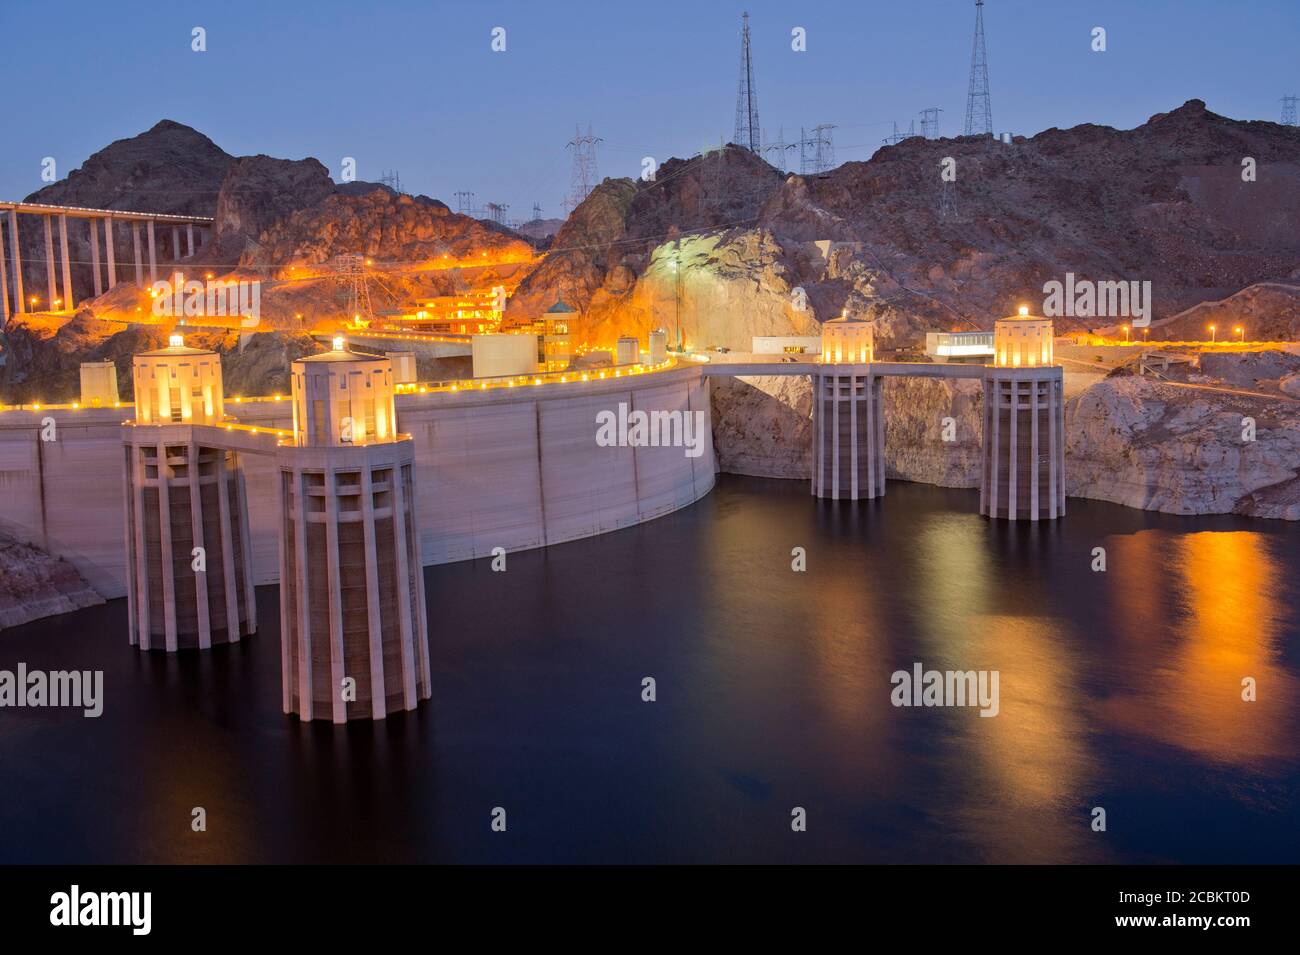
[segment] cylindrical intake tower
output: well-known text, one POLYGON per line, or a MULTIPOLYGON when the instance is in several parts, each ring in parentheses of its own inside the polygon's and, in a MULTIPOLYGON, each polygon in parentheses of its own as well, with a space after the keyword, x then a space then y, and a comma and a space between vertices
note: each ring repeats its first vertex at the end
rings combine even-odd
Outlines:
POLYGON ((986 366, 984 384, 984 448, 981 488, 981 513, 994 518, 1035 521, 1055 519, 1065 514, 1063 369, 1053 365, 1053 324, 1050 319, 1031 315, 1022 307, 1020 314, 997 321, 994 336, 995 365, 986 366))
POLYGON ((873 346, 872 327, 868 322, 849 318, 846 314, 822 324, 822 360, 812 373, 813 401, 813 443, 811 493, 817 497, 836 499, 865 499, 885 494, 883 407, 881 401, 881 378, 872 373, 873 346))
POLYGON ((348 352, 337 338, 334 350, 293 362, 294 441, 283 444, 278 454, 282 518, 280 532, 283 709, 305 719, 381 719, 394 711, 411 710, 432 694, 423 581, 415 504, 414 446, 410 438, 396 433, 391 361, 348 352))
POLYGON ((133 362, 136 420, 123 425, 128 610, 131 644, 144 649, 179 650, 237 641, 256 630, 256 609, 252 577, 245 483, 238 454, 221 446, 222 386, 220 357, 213 351, 186 347, 178 334, 167 348, 136 355, 133 362))

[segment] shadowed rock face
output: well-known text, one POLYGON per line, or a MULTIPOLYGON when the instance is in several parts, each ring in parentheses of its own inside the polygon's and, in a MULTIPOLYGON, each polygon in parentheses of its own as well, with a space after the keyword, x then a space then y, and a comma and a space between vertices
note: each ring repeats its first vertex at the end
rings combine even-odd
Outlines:
MULTIPOLYGON (((929 141, 915 137, 819 176, 784 176, 738 147, 661 167, 656 183, 606 180, 574 213, 555 241, 549 262, 523 283, 510 312, 528 317, 560 297, 581 310, 592 344, 601 344, 624 321, 630 331, 666 323, 667 312, 691 311, 692 296, 728 297, 740 306, 725 337, 686 325, 688 342, 748 348, 748 314, 786 314, 787 334, 798 334, 798 318, 788 309, 793 289, 805 291, 811 320, 820 322, 845 309, 874 321, 882 347, 917 344, 926 330, 985 326, 1023 301, 1038 307, 1044 283, 1072 272, 1078 279, 1151 281, 1156 318, 1168 317, 1199 302, 1223 298, 1253 283, 1289 279, 1300 251, 1300 128, 1226 119, 1195 99, 1130 131, 1087 125, 1051 130, 1006 146, 972 137, 929 141), (736 233, 762 234, 759 256, 684 262, 675 299, 638 287, 663 284, 654 267, 672 253, 679 235, 701 232, 717 247, 745 247, 736 233), (955 216, 940 218, 940 163, 949 156, 956 161, 955 216), (1241 181, 1244 155, 1258 164, 1256 182, 1241 181)), ((1107 319, 1061 319, 1061 330, 1111 324, 1107 319)))
POLYGON ((0 630, 41 618, 104 603, 103 597, 93 590, 71 564, 52 556, 34 545, 17 540, 0 531, 0 630))
POLYGON ((284 160, 261 155, 234 160, 221 186, 216 206, 216 254, 221 263, 241 262, 246 251, 256 248, 262 232, 298 210, 311 206, 334 194, 335 186, 323 164, 314 159, 284 160))

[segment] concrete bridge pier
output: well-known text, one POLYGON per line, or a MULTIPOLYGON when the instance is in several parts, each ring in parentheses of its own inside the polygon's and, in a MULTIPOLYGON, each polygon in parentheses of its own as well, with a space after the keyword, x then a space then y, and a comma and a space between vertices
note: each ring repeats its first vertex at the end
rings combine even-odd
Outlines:
POLYGON ((13 314, 24 314, 26 310, 22 276, 22 266, 17 215, 12 208, 9 212, 9 236, 13 275, 13 299, 14 305, 13 314))
POLYGON ((63 304, 65 309, 70 311, 75 310, 76 303, 75 301, 71 276, 71 263, 70 259, 67 229, 67 218, 66 214, 59 214, 59 226, 62 272, 63 304))

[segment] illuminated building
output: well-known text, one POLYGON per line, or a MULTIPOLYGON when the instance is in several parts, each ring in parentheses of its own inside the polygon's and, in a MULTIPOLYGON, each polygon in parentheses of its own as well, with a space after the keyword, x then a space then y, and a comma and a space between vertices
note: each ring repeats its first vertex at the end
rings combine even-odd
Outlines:
POLYGON ((953 362, 985 363, 994 357, 994 333, 983 331, 964 331, 960 332, 927 332, 925 352, 933 360, 940 363, 953 362))
POLYGON ((80 366, 80 404, 84 407, 114 407, 119 401, 119 396, 116 367, 111 358, 100 361, 90 362, 82 362, 80 366))
POLYGON ((811 493, 817 497, 835 499, 864 499, 882 496, 885 492, 883 407, 881 403, 881 378, 872 372, 873 344, 872 328, 869 323, 843 315, 822 325, 822 361, 812 373, 813 395, 813 446, 811 493))
POLYGON ((385 356, 392 364, 394 384, 407 384, 417 381, 417 368, 415 356, 411 351, 386 351, 385 356))
POLYGON ((334 350, 292 362, 293 440, 277 451, 281 505, 280 554, 283 710, 304 720, 329 719, 338 723, 412 709, 431 695, 425 602, 415 503, 414 446, 409 436, 396 433, 393 371, 389 359, 351 353, 335 338, 334 350))
POLYGON ((639 340, 633 337, 620 337, 616 343, 614 365, 628 365, 640 363, 639 340))
POLYGON ((657 365, 667 360, 667 348, 668 334, 666 329, 660 328, 650 331, 648 340, 649 350, 648 360, 650 364, 657 365))
POLYGON ((562 371, 568 368, 572 358, 572 333, 570 325, 577 311, 558 299, 555 304, 544 315, 542 321, 542 341, 543 359, 540 363, 539 371, 562 371))
POLYGON ((532 332, 474 335, 471 340, 472 362, 472 373, 474 378, 486 378, 535 374, 544 359, 542 337, 532 332))
POLYGON ((1018 315, 998 320, 994 333, 995 363, 984 368, 984 457, 981 487, 981 513, 994 518, 1037 521, 1059 517, 1065 514, 1063 371, 1053 364, 1053 322, 1049 319, 1032 315, 1022 306, 1018 315))
POLYGON ((135 423, 123 426, 128 604, 131 643, 144 650, 161 648, 170 651, 236 641, 256 630, 256 610, 252 579, 246 492, 239 454, 213 441, 223 417, 221 362, 216 352, 186 347, 178 334, 167 348, 135 355, 133 371, 136 412, 135 423))

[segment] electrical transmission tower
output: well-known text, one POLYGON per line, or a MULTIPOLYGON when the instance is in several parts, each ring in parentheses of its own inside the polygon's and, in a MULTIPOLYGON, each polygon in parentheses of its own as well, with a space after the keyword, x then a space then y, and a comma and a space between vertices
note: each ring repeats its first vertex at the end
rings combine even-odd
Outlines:
POLYGON ((946 221, 956 218, 955 200, 953 193, 953 183, 946 179, 942 181, 939 204, 939 218, 946 221))
POLYGON ((828 171, 834 167, 834 149, 830 131, 836 128, 836 124, 822 124, 813 128, 811 137, 807 135, 801 126, 801 138, 798 144, 800 149, 800 175, 819 174, 828 171))
POLYGON ((908 131, 905 133, 900 132, 897 122, 893 121, 893 135, 886 136, 881 142, 890 145, 895 145, 905 139, 915 136, 915 126, 914 121, 909 124, 908 131))
POLYGON ((458 191, 454 193, 457 201, 457 210, 460 215, 473 216, 475 194, 471 191, 458 191))
POLYGON ((993 131, 983 16, 984 0, 976 0, 976 18, 966 116, 965 135, 980 135, 991 136, 993 131))
POLYGON ((571 177, 571 193, 568 200, 570 209, 576 208, 590 193, 595 188, 597 177, 596 144, 603 140, 592 135, 590 122, 587 133, 583 135, 578 127, 575 127, 575 137, 566 146, 574 150, 571 177))
POLYGON ((399 172, 394 170, 384 172, 379 179, 379 183, 386 186, 394 192, 398 194, 403 194, 399 172))
POLYGON ((782 172, 788 171, 786 160, 787 152, 798 147, 797 143, 788 144, 784 141, 783 128, 781 126, 777 139, 769 143, 762 148, 763 158, 770 164, 782 172))
POLYGON ((539 203, 535 202, 533 205, 532 209, 533 221, 539 221, 542 219, 542 208, 539 203))
POLYGON ((761 152, 761 134, 756 95, 753 79, 753 70, 749 24, 749 15, 746 11, 743 16, 741 57, 734 141, 738 145, 757 153, 761 152))
POLYGON ((485 210, 489 218, 498 224, 505 224, 505 217, 509 207, 508 204, 490 202, 486 204, 485 210))
POLYGON ((1281 121, 1282 125, 1297 126, 1297 96, 1293 94, 1288 94, 1281 98, 1282 106, 1281 121))
POLYGON ((921 134, 925 139, 929 140, 938 138, 938 125, 939 119, 938 114, 943 111, 941 108, 933 107, 923 109, 920 113, 921 121, 921 134))
POLYGON ((374 318, 371 304, 364 256, 357 254, 343 254, 335 257, 332 265, 339 284, 343 285, 347 293, 347 308, 346 313, 350 320, 359 317, 367 321, 374 318))

